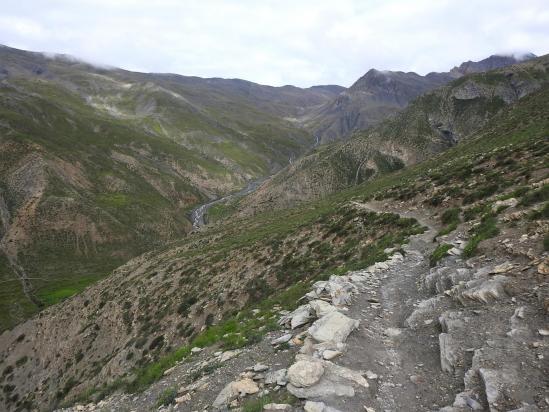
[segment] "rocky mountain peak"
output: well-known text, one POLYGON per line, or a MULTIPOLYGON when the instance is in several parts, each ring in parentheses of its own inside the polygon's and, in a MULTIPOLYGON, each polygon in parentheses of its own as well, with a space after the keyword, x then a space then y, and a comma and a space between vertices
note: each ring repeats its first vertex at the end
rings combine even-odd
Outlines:
POLYGON ((468 74, 492 70, 530 60, 537 57, 534 53, 529 52, 524 54, 511 54, 507 55, 503 54, 499 54, 492 55, 485 59, 476 62, 472 61, 463 62, 462 64, 453 68, 450 72, 451 75, 458 77, 468 74))

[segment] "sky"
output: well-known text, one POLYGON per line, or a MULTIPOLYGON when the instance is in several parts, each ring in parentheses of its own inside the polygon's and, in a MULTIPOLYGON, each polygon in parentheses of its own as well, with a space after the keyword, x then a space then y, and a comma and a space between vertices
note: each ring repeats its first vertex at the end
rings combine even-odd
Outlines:
POLYGON ((259 83, 277 86, 289 84, 305 87, 317 84, 337 84, 348 86, 370 69, 413 71, 423 74, 433 71, 447 71, 463 61, 482 59, 490 55, 529 52, 541 55, 549 52, 549 0, 223 0, 2 0, 0 11, 0 44, 28 50, 69 54, 98 65, 109 65, 142 72, 168 72, 205 77, 241 78, 259 83))

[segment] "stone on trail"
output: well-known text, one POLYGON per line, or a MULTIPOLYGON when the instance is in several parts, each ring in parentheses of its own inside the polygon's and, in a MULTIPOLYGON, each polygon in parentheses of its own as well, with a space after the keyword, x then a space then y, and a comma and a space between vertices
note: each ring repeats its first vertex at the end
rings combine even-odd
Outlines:
POLYGON ((308 303, 299 307, 292 312, 284 316, 279 322, 279 324, 284 325, 289 325, 292 330, 309 322, 311 318, 311 309, 308 303))
POLYGON ((301 399, 315 399, 334 396, 339 397, 355 397, 355 391, 351 385, 334 382, 330 380, 321 380, 319 383, 311 387, 304 388, 296 387, 292 384, 288 384, 287 389, 291 394, 301 399))
POLYGON ((253 366, 253 371, 256 372, 263 372, 269 369, 269 366, 259 363, 258 363, 253 366))
POLYGON ((230 351, 227 351, 222 353, 220 359, 218 360, 222 363, 227 361, 239 355, 242 351, 240 350, 234 350, 230 351))
POLYGON ((292 411, 293 409, 291 405, 287 404, 282 404, 271 403, 264 405, 263 410, 263 411, 267 412, 284 411, 292 411))
POLYGON ((449 374, 453 373, 456 368, 460 364, 461 354, 460 345, 453 339, 451 334, 445 333, 441 333, 439 337, 440 357, 441 369, 449 374))
POLYGON ((285 386, 287 383, 287 369, 281 369, 276 371, 270 372, 265 375, 265 384, 276 384, 280 386, 285 386))
POLYGON ((292 365, 288 370, 288 380, 293 386, 302 388, 311 386, 318 382, 324 373, 324 367, 321 362, 312 360, 311 361, 301 360, 292 365))
POLYGON ((490 279, 486 280, 476 279, 468 282, 464 285, 465 289, 463 290, 461 285, 453 289, 452 293, 461 303, 465 305, 471 301, 478 302, 486 304, 496 300, 499 300, 507 296, 505 289, 506 284, 511 280, 509 278, 502 275, 497 275, 490 279))
POLYGON ((307 412, 340 412, 340 411, 334 408, 327 406, 325 403, 321 402, 306 401, 305 405, 304 406, 304 411, 307 412))
POLYGON ((480 368, 478 372, 484 385, 486 397, 491 411, 494 410, 499 410, 496 405, 505 400, 507 393, 516 381, 516 375, 510 371, 480 368))
POLYGON ((212 404, 213 408, 220 408, 224 407, 230 403, 233 399, 239 396, 241 397, 246 395, 253 394, 259 392, 259 388, 257 384, 252 379, 247 378, 240 380, 231 382, 225 386, 222 390, 218 395, 212 404))
POLYGON ((336 307, 335 307, 329 303, 322 300, 317 299, 312 301, 309 304, 311 308, 316 314, 317 317, 319 318, 326 315, 326 314, 337 311, 336 307))
POLYGON ((344 342, 352 331, 358 327, 359 321, 350 318, 339 312, 331 312, 314 322, 312 326, 308 330, 309 334, 317 341, 322 342, 344 342))
POLYGON ((285 334, 281 336, 280 337, 273 340, 271 342, 272 345, 277 345, 289 342, 292 339, 293 335, 291 334, 285 334))
POLYGON ((323 359, 328 360, 334 359, 342 354, 342 352, 335 350, 326 350, 322 352, 322 355, 323 359))

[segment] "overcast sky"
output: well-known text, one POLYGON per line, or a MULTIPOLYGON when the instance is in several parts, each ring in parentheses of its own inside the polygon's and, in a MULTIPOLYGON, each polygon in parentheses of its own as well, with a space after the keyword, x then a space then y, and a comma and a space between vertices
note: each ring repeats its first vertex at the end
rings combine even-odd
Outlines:
POLYGON ((549 52, 549 0, 394 0, 224 0, 2 0, 0 11, 0 43, 27 50, 67 53, 91 62, 116 66, 138 71, 169 72, 206 77, 237 77, 265 84, 309 86, 316 84, 339 84, 348 86, 369 69, 415 71, 422 74, 432 71, 445 71, 465 60, 479 60, 491 54, 531 51, 539 55, 549 52))

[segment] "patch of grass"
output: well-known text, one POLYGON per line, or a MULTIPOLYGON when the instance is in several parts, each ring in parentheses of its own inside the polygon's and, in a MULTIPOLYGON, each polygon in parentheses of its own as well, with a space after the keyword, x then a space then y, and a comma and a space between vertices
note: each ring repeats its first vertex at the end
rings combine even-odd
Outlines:
POLYGON ((543 243, 543 247, 545 251, 549 251, 549 234, 547 234, 544 236, 543 243))
POLYGON ((258 398, 254 399, 249 399, 244 402, 241 407, 242 412, 259 412, 263 411, 264 406, 268 404, 273 403, 295 405, 299 402, 298 398, 297 398, 285 391, 281 391, 277 392, 274 392, 268 395, 262 396, 258 398))
POLYGON ((520 204, 527 206, 549 200, 549 184, 545 184, 540 188, 527 193, 521 198, 520 204))
POLYGON ((459 208, 452 208, 443 212, 441 216, 441 221, 445 226, 440 230, 435 239, 440 236, 443 236, 448 234, 455 230, 461 221, 460 217, 461 209, 459 208))
POLYGON ((532 211, 528 216, 529 220, 534 220, 549 219, 549 202, 547 202, 540 208, 532 211))
POLYGON ((155 405, 157 408, 163 406, 167 406, 172 404, 175 403, 175 399, 177 395, 177 389, 174 387, 169 387, 171 388, 166 388, 158 397, 155 405))
POLYGON ((495 216, 491 214, 486 214, 481 220, 480 224, 473 228, 471 232, 472 236, 466 245, 463 252, 463 256, 467 258, 473 256, 477 249, 480 242, 487 239, 497 236, 499 234, 499 230, 497 226, 497 221, 495 216))
POLYGON ((447 253, 453 246, 449 244, 440 244, 433 252, 430 256, 429 260, 431 268, 432 267, 433 267, 444 257, 448 255, 448 253, 447 253))
POLYGON ((39 290, 38 297, 45 305, 53 305, 62 301, 78 293, 82 292, 85 288, 94 283, 102 276, 84 276, 80 277, 76 277, 71 280, 60 280, 39 290), (64 286, 57 288, 57 285, 65 284, 67 286, 64 286))

